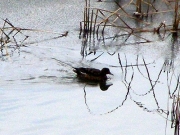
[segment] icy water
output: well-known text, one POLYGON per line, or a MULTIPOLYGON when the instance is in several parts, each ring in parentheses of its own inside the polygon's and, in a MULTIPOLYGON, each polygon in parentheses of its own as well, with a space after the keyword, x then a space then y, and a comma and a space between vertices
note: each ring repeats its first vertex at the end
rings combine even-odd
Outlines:
MULTIPOLYGON (((150 35, 151 38, 157 38, 157 41, 149 44, 126 45, 120 46, 118 44, 123 38, 115 40, 96 41, 98 45, 83 52, 83 39, 79 37, 79 23, 83 18, 84 1, 80 0, 63 0, 59 1, 55 0, 31 1, 14 0, 8 1, 2 0, 0 3, 1 10, 0 17, 4 19, 7 18, 14 26, 22 28, 35 29, 34 31, 27 30, 17 34, 15 37, 21 41, 28 35, 28 39, 24 41, 22 47, 15 47, 15 39, 11 37, 12 44, 1 51, 0 90, 0 134, 5 135, 83 135, 145 135, 150 135, 154 134, 159 135, 172 135, 174 130, 171 126, 171 116, 166 112, 171 110, 172 100, 168 96, 176 93, 176 87, 178 86, 179 64, 179 53, 178 40, 176 43, 171 36, 167 36, 164 41, 159 41, 156 36, 150 35), (114 75, 110 77, 106 84, 97 84, 79 81, 73 72, 71 66, 76 67, 88 67, 99 68, 108 67, 114 75), (66 31, 68 31, 68 36, 62 36, 66 31), (94 49, 97 50, 95 54, 90 52, 94 49), (84 53, 91 54, 83 58, 84 53)), ((101 6, 102 3, 94 2, 94 6, 101 6)), ((2 19, 1 24, 3 28, 4 21, 2 19)))

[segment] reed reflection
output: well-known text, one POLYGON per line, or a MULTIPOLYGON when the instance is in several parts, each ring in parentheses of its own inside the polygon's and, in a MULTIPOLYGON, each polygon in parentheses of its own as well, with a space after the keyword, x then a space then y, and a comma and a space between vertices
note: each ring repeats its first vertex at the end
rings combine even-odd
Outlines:
MULTIPOLYGON (((180 83, 179 79, 180 77, 179 72, 177 72, 178 66, 177 68, 178 62, 174 59, 177 57, 171 57, 171 59, 166 58, 163 63, 158 60, 149 61, 149 60, 142 56, 138 55, 134 57, 134 63, 129 62, 128 55, 124 54, 120 52, 114 52, 118 55, 119 66, 108 65, 111 68, 116 68, 117 71, 121 72, 123 80, 119 81, 119 83, 123 83, 126 88, 126 94, 124 94, 124 97, 121 102, 117 101, 119 105, 111 110, 107 111, 98 115, 103 115, 107 114, 112 113, 117 110, 124 106, 127 100, 131 100, 136 106, 149 113, 156 113, 163 117, 167 122, 171 120, 172 126, 175 130, 176 135, 179 130, 179 114, 180 110, 179 103, 179 93, 180 89, 179 85, 180 83), (173 102, 172 104, 168 104, 169 102, 173 102), (165 107, 164 106, 164 104, 168 105, 165 107), (160 64, 161 63, 161 67, 160 64)), ((89 112, 92 113, 91 109, 88 104, 86 97, 87 95, 86 91, 86 87, 84 87, 84 93, 85 103, 89 112)), ((116 85, 115 81, 113 85, 116 85)), ((103 55, 100 56, 103 57, 103 55)), ((121 90, 121 88, 118 89, 121 90)))

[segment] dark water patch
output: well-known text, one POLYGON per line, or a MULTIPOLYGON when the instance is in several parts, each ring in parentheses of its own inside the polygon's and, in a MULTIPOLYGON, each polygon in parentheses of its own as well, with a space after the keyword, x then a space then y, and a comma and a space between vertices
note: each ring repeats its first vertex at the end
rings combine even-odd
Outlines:
POLYGON ((15 111, 14 112, 20 108, 24 107, 21 105, 15 105, 12 107, 13 106, 9 107, 1 107, 0 110, 1 111, 5 113, 11 112, 15 111))
POLYGON ((29 77, 31 78, 20 79, 23 81, 29 80, 33 80, 37 78, 33 77, 29 77))
POLYGON ((39 76, 40 79, 56 79, 58 77, 54 76, 48 76, 42 75, 44 76, 39 76))

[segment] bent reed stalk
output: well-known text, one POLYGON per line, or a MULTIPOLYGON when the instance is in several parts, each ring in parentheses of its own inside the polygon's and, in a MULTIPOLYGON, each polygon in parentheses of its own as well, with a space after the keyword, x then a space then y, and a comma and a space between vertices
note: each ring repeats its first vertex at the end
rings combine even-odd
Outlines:
MULTIPOLYGON (((80 24, 80 32, 84 33, 83 34, 83 37, 88 37, 88 33, 90 35, 95 34, 95 30, 97 35, 101 31, 103 36, 105 34, 106 28, 115 27, 120 30, 135 36, 138 36, 134 33, 147 32, 151 32, 159 34, 163 31, 168 31, 174 33, 174 32, 178 32, 179 28, 178 29, 180 19, 179 10, 178 4, 179 4, 178 0, 175 0, 174 5, 174 9, 172 8, 172 4, 167 2, 162 2, 162 5, 167 6, 170 8, 166 10, 157 9, 154 4, 159 1, 143 0, 136 0, 136 3, 133 1, 128 2, 123 5, 121 5, 116 0, 115 4, 120 8, 118 8, 114 11, 99 8, 91 7, 90 2, 90 0, 86 0, 85 2, 84 13, 84 19, 80 24), (174 21, 171 25, 167 25, 165 21, 163 20, 160 22, 152 23, 154 22, 149 22, 143 19, 144 17, 148 17, 149 15, 152 17, 158 15, 164 14, 175 11, 174 12, 174 21), (131 26, 131 21, 137 23, 141 25, 145 25, 145 27, 141 27, 137 28, 133 26, 131 26), (135 13, 131 13, 127 10, 129 6, 133 6, 134 4, 135 9, 135 13), (151 27, 154 26, 154 28, 151 27), (160 26, 155 26, 158 25, 160 26)), ((150 40, 145 40, 148 41, 150 40)))

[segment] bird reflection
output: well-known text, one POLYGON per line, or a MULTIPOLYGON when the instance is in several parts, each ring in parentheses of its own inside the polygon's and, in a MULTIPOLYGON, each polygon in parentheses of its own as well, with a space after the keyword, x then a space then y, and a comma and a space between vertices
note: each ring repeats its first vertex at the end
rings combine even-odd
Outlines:
POLYGON ((97 83, 98 82, 94 83, 96 82, 92 83, 94 82, 89 83, 84 86, 84 94, 85 104, 88 110, 91 114, 93 114, 91 110, 88 105, 86 95, 86 86, 89 85, 99 85, 100 89, 103 91, 109 90, 107 89, 112 85, 114 84, 110 83, 109 83, 105 81, 104 81, 97 83))
POLYGON ((112 83, 108 83, 104 81, 102 82, 101 83, 100 81, 99 86, 102 91, 104 91, 108 90, 109 87, 113 85, 112 83))
POLYGON ((85 89, 87 85, 92 86, 99 86, 100 90, 105 91, 109 89, 111 85, 112 87, 113 84, 112 83, 105 81, 96 82, 94 81, 84 81, 79 79, 79 83, 80 82, 87 84, 85 85, 85 89))

